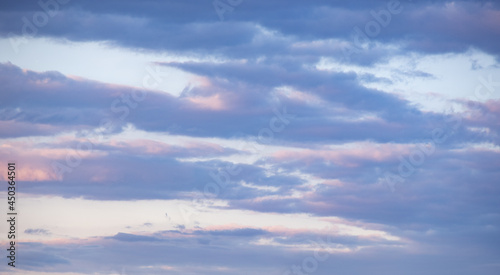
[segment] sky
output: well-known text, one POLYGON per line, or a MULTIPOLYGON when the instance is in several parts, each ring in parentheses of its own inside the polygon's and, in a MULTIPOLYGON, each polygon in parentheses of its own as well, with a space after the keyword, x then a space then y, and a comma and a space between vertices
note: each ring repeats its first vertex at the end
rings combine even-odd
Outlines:
POLYGON ((7 162, 16 162, 16 205, 17 209, 16 268, 8 266, 8 222, 0 224, 1 274, 122 274, 213 274, 418 275, 496 275, 500 273, 500 4, 496 1, 380 0, 341 1, 265 0, 103 1, 64 0, 6 1, 0 2, 0 196, 2 220, 7 220, 7 162))

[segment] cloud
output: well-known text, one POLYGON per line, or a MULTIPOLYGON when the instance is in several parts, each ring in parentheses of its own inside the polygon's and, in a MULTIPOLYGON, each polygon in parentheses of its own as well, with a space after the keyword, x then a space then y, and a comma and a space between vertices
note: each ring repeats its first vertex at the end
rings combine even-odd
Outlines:
POLYGON ((38 229, 33 229, 29 228, 24 231, 24 233, 28 234, 41 235, 49 235, 51 234, 48 230, 44 229, 36 228, 38 229))
MULTIPOLYGON (((376 22, 372 14, 387 9, 387 1, 358 1, 354 4, 348 4, 341 1, 303 3, 301 2, 268 4, 263 1, 241 4, 234 13, 226 14, 227 21, 220 22, 212 4, 186 1, 181 4, 167 1, 159 5, 152 2, 139 6, 131 1, 111 2, 105 6, 91 0, 87 3, 71 3, 61 6, 57 15, 51 18, 36 34, 43 36, 65 38, 75 41, 110 41, 126 47, 181 52, 213 54, 243 58, 256 58, 261 54, 273 55, 285 53, 297 53, 290 45, 307 41, 324 41, 335 39, 349 43, 353 42, 352 31, 356 26, 363 30, 369 21, 376 22), (264 36, 268 36, 266 40, 259 39, 264 36), (261 30, 267 30, 271 35, 261 30)), ((470 47, 478 48, 498 56, 499 45, 489 37, 498 35, 498 4, 491 1, 450 1, 418 2, 399 1, 403 12, 392 15, 387 27, 383 27, 377 36, 371 37, 372 41, 397 45, 405 50, 429 53, 446 52, 462 52, 470 47), (484 20, 474 20, 478 16, 484 20)), ((24 24, 23 15, 31 21, 34 11, 43 11, 37 4, 22 2, 22 4, 4 4, 2 19, 6 22, 0 29, 0 34, 6 37, 9 33, 20 34, 24 24)), ((361 54, 365 60, 351 59, 362 63, 368 60, 378 61, 392 53, 381 49, 375 58, 369 56, 375 52, 361 54)), ((339 48, 331 52, 341 59, 344 52, 339 48)), ((321 55, 325 50, 321 47, 308 54, 321 55)))
POLYGON ((120 232, 115 235, 116 236, 108 237, 114 240, 125 242, 156 242, 161 241, 160 239, 152 237, 147 236, 143 236, 131 234, 123 233, 120 232))
MULTIPOLYGON (((314 274, 498 274, 499 234, 500 101, 491 82, 484 84, 482 78, 472 84, 456 67, 445 68, 472 97, 458 98, 440 72, 424 66, 438 66, 442 56, 452 55, 478 72, 496 72, 500 51, 500 3, 489 1, 401 1, 402 13, 394 13, 378 34, 364 37, 365 43, 358 43, 367 26, 379 23, 389 1, 302 1, 244 1, 219 19, 211 1, 111 1, 59 2, 57 15, 47 17, 47 24, 35 24, 45 13, 36 1, 3 1, 0 5, 0 34, 6 55, 0 66, 0 163, 15 160, 23 195, 42 200, 52 196, 93 201, 95 205, 110 201, 121 206, 138 201, 176 201, 189 204, 211 218, 204 226, 194 219, 188 226, 176 220, 174 209, 161 209, 161 222, 147 219, 118 226, 109 220, 98 225, 112 232, 85 239, 72 238, 36 220, 22 232, 39 242, 18 242, 23 271, 152 274, 282 274, 313 256, 318 240, 329 240, 329 260, 320 262, 314 274), (126 49, 134 53, 154 52, 157 58, 149 63, 188 73, 195 82, 176 96, 164 91, 99 82, 55 70, 42 72, 28 69, 39 60, 23 47, 35 37, 52 41, 68 48, 83 42, 105 43, 110 51, 126 49), (438 95, 430 99, 448 102, 454 111, 430 112, 410 100, 415 94, 438 95), (232 220, 258 217, 274 221, 273 227, 238 223, 232 220), (308 217, 288 226, 277 225, 281 216, 308 217), (391 187, 384 180, 388 172, 405 179, 391 187), (479 99, 475 87, 480 84, 489 91, 489 98, 479 99), (328 231, 306 223, 303 220, 333 225, 328 231), (37 32, 22 40, 22 28, 37 32), (447 138, 437 143, 436 132, 447 138), (418 65, 417 59, 435 60, 418 65), (355 50, 347 59, 345 49, 355 50), (66 168, 61 175, 53 167, 66 168), (442 85, 423 85, 431 80, 442 85)), ((103 57, 99 64, 110 61, 103 57)))

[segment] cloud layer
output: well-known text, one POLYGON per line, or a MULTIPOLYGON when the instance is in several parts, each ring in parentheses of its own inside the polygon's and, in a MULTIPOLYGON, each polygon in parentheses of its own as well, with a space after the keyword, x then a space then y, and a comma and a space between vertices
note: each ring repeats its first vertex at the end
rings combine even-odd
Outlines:
MULTIPOLYGON (((0 35, 3 54, 0 66, 0 162, 16 161, 25 207, 47 218, 54 209, 48 200, 57 200, 62 208, 52 215, 73 219, 76 212, 82 216, 73 227, 60 219, 49 225, 29 214, 18 247, 23 256, 16 271, 3 264, 0 271, 15 274, 209 274, 471 274, 499 274, 499 251, 500 106, 499 61, 500 51, 500 4, 489 1, 292 1, 53 1, 5 1, 0 4, 0 35), (36 71, 37 56, 30 56, 29 45, 58 45, 69 52, 88 42, 102 43, 111 52, 124 49, 156 59, 143 61, 154 69, 136 77, 142 80, 142 87, 107 83, 59 71, 36 71), (159 89, 156 83, 179 81, 160 74, 161 70, 176 70, 188 74, 192 83, 179 94, 159 89), (430 111, 423 103, 443 105, 430 111), (441 68, 444 59, 455 65, 441 68), (457 83, 446 81, 451 76, 457 83)), ((84 51, 80 54, 95 60, 92 71, 110 60, 84 51)), ((46 53, 56 61, 59 55, 47 46, 46 53)), ((119 70, 108 74, 120 77, 119 70)))

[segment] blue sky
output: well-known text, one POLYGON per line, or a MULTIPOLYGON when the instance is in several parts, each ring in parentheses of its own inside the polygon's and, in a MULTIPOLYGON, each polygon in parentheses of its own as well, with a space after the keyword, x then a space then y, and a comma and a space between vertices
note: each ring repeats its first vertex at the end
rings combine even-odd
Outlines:
MULTIPOLYGON (((500 272, 500 186, 500 4, 492 1, 420 1, 416 0, 304 1, 219 0, 213 1, 117 1, 45 0, 37 1, 3 1, 0 5, 0 162, 17 161, 19 187, 19 222, 18 267, 10 269, 4 256, 0 272, 7 274, 372 274, 474 274, 495 275, 500 272)), ((1 235, 2 247, 7 245, 6 233, 1 235)), ((6 173, 0 173, 0 181, 6 182, 6 173)))

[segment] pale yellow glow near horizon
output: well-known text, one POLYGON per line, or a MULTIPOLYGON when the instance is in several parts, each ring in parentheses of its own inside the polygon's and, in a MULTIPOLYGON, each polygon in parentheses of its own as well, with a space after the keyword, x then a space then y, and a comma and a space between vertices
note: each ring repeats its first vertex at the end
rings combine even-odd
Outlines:
MULTIPOLYGON (((200 205, 187 200, 154 200, 112 201, 88 200, 80 198, 64 198, 56 196, 38 196, 19 193, 18 212, 19 226, 19 241, 50 241, 78 239, 97 237, 112 236, 120 232, 134 234, 151 234, 155 232, 167 230, 177 230, 177 226, 182 225, 188 230, 198 229, 215 230, 221 230, 241 228, 259 228, 275 230, 306 231, 322 231, 329 230, 332 235, 356 236, 369 238, 374 237, 389 240, 398 240, 399 238, 379 229, 369 229, 369 225, 356 224, 336 217, 315 217, 308 214, 293 214, 265 213, 248 210, 214 208, 207 205, 200 205), (43 229, 48 231, 50 235, 40 235, 24 233, 25 229, 43 229)), ((224 206, 225 201, 215 201, 215 205, 224 206)))

